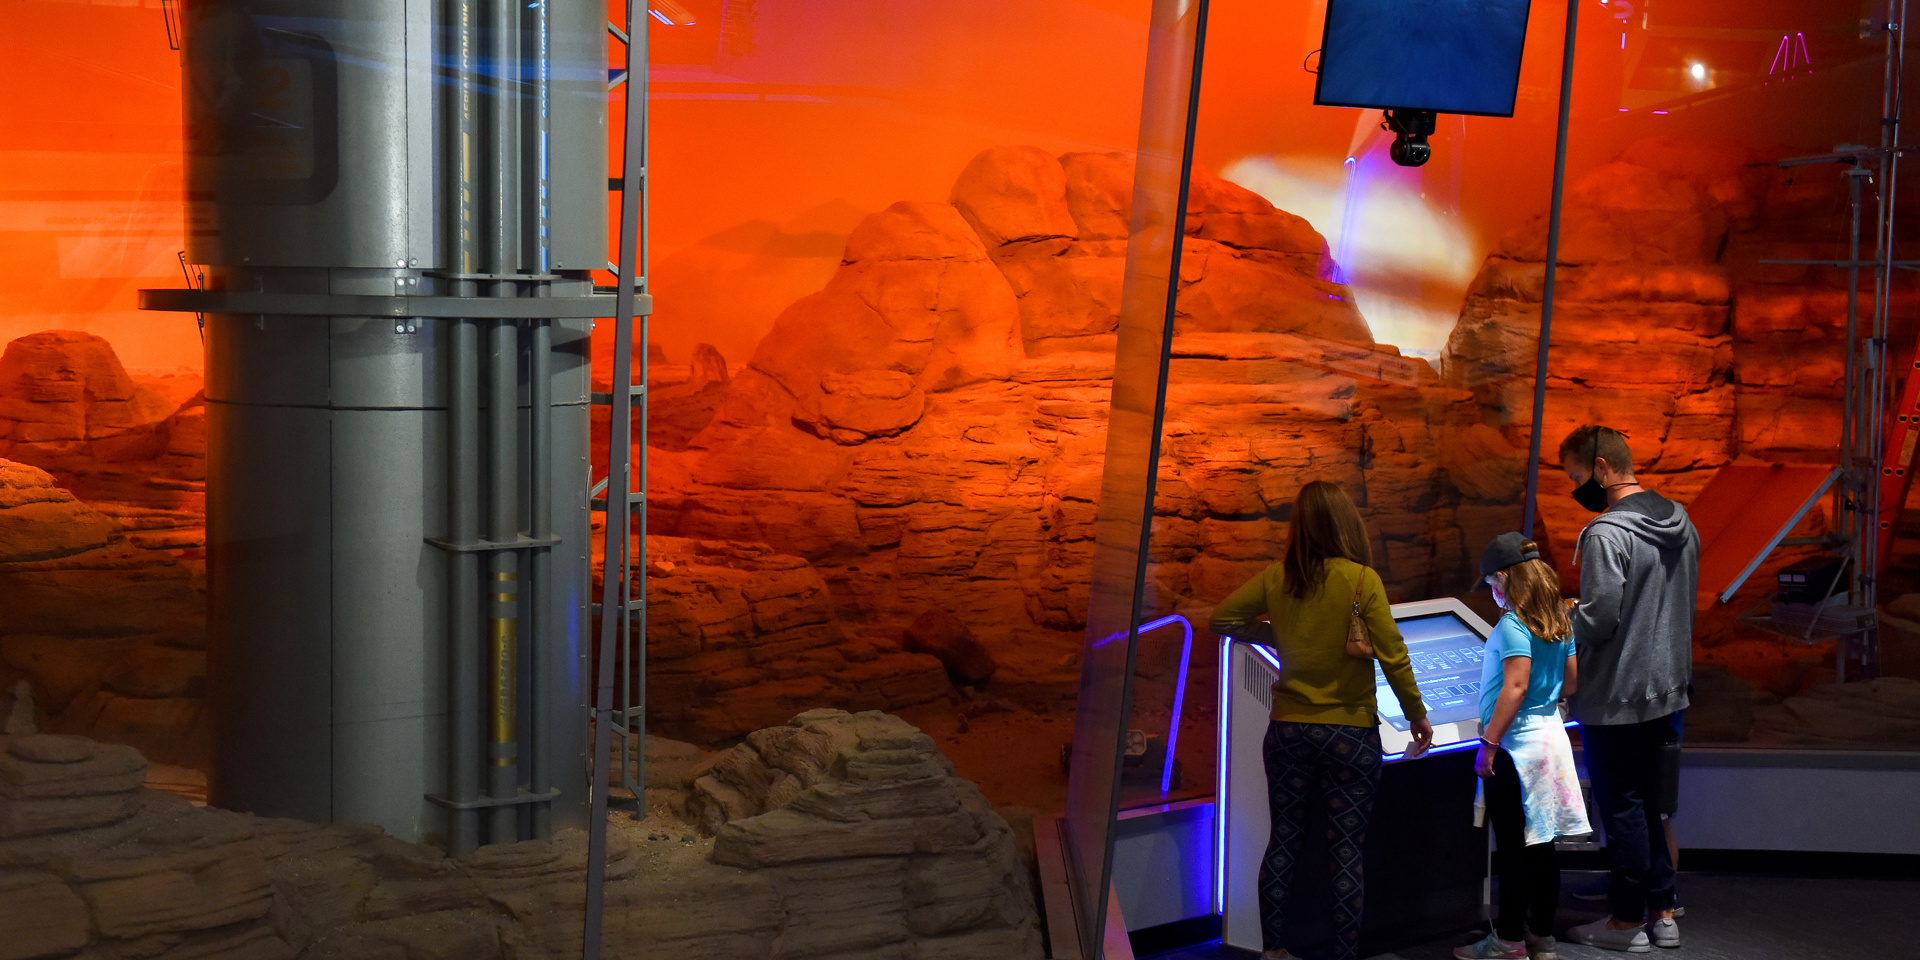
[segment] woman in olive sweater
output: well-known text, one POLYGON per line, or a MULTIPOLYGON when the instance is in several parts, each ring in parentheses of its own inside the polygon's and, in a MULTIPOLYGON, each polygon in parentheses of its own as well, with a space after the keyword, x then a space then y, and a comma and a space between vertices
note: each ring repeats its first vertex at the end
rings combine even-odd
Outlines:
POLYGON ((1242 586, 1216 608, 1210 627, 1216 634, 1272 644, 1282 661, 1262 753, 1269 787, 1272 828, 1259 879, 1264 955, 1271 960, 1289 957, 1280 940, 1283 909, 1299 860, 1309 803, 1323 803, 1328 813, 1328 873, 1334 897, 1335 960, 1353 960, 1357 955, 1364 886, 1362 867, 1365 838, 1382 765, 1372 661, 1347 654, 1348 627, 1357 605, 1384 674, 1411 725, 1415 754, 1431 744, 1432 730, 1378 574, 1369 567, 1371 553, 1364 525, 1353 502, 1337 484, 1318 480, 1303 487, 1293 503, 1285 558, 1242 586))

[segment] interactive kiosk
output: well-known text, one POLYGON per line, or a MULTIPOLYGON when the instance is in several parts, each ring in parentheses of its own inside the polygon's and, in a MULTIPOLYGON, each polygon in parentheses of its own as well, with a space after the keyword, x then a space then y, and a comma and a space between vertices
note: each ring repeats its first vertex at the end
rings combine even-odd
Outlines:
MULTIPOLYGON (((1398 604, 1390 608, 1407 644, 1414 674, 1435 731, 1434 748, 1419 759, 1402 758, 1412 739, 1408 724, 1376 663, 1381 738, 1388 759, 1367 842, 1364 943, 1377 944, 1460 928, 1485 918, 1488 875, 1486 831, 1473 825, 1473 751, 1479 736, 1478 705, 1484 643, 1492 628, 1456 598, 1398 604)), ((1278 679, 1279 659, 1273 647, 1224 638, 1221 661, 1221 738, 1216 828, 1219 858, 1216 894, 1226 944, 1256 951, 1262 949, 1257 880, 1270 826, 1262 743, 1270 718, 1273 683, 1278 679)), ((1289 908, 1289 929, 1301 932, 1297 950, 1329 937, 1325 876, 1309 870, 1297 876, 1289 908)), ((1307 863, 1320 863, 1325 831, 1309 821, 1307 863)))

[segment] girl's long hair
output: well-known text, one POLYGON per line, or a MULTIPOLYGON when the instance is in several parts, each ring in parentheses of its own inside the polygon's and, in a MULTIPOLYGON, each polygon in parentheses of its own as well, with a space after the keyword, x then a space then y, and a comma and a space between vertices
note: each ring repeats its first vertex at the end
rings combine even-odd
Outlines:
MULTIPOLYGON (((1561 597, 1561 582, 1552 567, 1539 558, 1516 564, 1505 569, 1504 591, 1509 609, 1536 635, 1551 642, 1564 642, 1571 637, 1570 618, 1561 597)), ((1536 543, 1529 541, 1522 544, 1523 552, 1539 550, 1536 543)))
POLYGON ((1283 560, 1287 591, 1297 599, 1304 599, 1325 581, 1327 560, 1343 558, 1365 566, 1371 566, 1371 550, 1365 526, 1354 503, 1339 485, 1325 481, 1313 481, 1302 487, 1292 504, 1287 547, 1283 560))

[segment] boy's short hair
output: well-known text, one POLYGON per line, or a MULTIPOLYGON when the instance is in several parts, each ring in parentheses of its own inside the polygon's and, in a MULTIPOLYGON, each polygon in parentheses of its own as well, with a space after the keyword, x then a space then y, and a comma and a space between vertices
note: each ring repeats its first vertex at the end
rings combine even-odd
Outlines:
POLYGON ((1633 458, 1624 434, 1615 429, 1595 424, 1586 424, 1577 428, 1562 441, 1559 448, 1559 459, 1563 464, 1570 461, 1577 465, 1590 466, 1596 457, 1606 459, 1616 472, 1629 475, 1633 472, 1633 458))

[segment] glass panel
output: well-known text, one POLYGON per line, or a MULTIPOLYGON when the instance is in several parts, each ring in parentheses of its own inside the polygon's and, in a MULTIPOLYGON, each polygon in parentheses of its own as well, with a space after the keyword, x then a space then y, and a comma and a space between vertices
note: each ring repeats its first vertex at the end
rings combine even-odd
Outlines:
MULTIPOLYGON (((1657 0, 1624 8, 1584 6, 1560 285, 1544 438, 1542 517, 1563 564, 1587 515, 1570 500, 1567 478, 1551 466, 1559 439, 1580 422, 1606 422, 1628 433, 1641 481, 1704 516, 1727 511, 1728 496, 1752 492, 1747 485, 1706 486, 1724 464, 1744 462, 1834 465, 1841 428, 1847 309, 1847 271, 1831 266, 1767 264, 1769 260, 1845 259, 1849 254, 1848 164, 1824 163, 1782 168, 1780 160, 1830 152, 1839 144, 1879 145, 1886 34, 1865 19, 1886 17, 1886 4, 1783 0, 1752 4, 1657 0)), ((1702 608, 1694 634, 1694 704, 1687 714, 1687 742, 1711 745, 1901 747, 1920 745, 1920 729, 1884 719, 1920 699, 1913 636, 1892 619, 1880 632, 1882 680, 1836 684, 1835 647, 1865 639, 1835 640, 1829 624, 1808 634, 1809 619, 1772 601, 1791 565, 1840 551, 1840 545, 1806 542, 1845 530, 1838 493, 1822 498, 1733 598, 1702 608)), ((1911 278, 1903 272, 1895 283, 1892 369, 1909 370, 1913 339, 1911 278)), ((1496 320, 1456 330, 1457 357, 1493 370, 1504 326, 1496 320)), ((1872 258, 1881 175, 1871 157, 1863 168, 1860 251, 1872 258)), ((1489 414, 1519 423, 1531 418, 1496 375, 1474 389, 1489 414)), ((1898 546, 1878 592, 1883 609, 1915 586, 1898 546)), ((1860 275, 1860 333, 1870 337, 1874 271, 1860 275)), ((1911 218, 1895 224, 1900 237, 1912 236, 1911 218)), ((1745 520, 1776 527, 1784 518, 1745 520)), ((1505 249, 1539 254, 1509 240, 1505 249)))
POLYGON ((1147 534, 1157 506, 1156 483, 1167 389, 1169 336, 1174 326, 1174 295, 1181 264, 1195 106, 1208 4, 1161 0, 1154 5, 1129 226, 1104 467, 1096 522, 1090 600, 1076 714, 1064 836, 1084 957, 1101 957, 1113 845, 1112 830, 1128 751, 1127 735, 1141 613, 1146 604, 1147 534))

